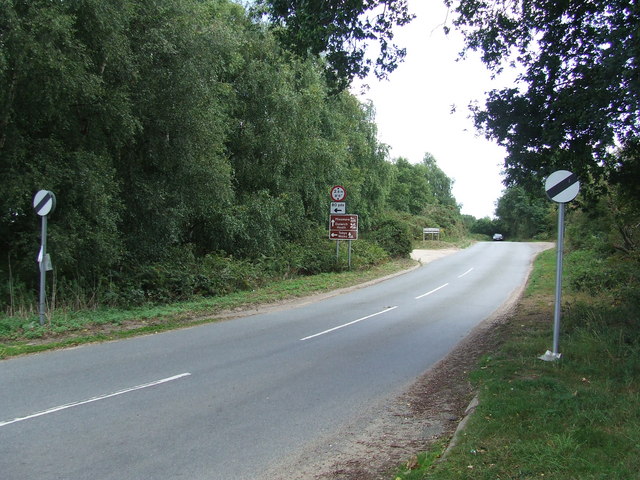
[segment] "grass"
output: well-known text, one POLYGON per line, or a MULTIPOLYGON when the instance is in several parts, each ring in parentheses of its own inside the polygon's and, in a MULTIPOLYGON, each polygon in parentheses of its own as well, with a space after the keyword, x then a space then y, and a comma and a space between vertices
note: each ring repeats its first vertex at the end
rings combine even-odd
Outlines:
POLYGON ((555 273, 555 250, 550 250, 539 255, 523 301, 505 328, 503 345, 495 355, 485 357, 471 377, 478 391, 480 403, 455 446, 443 461, 433 460, 443 452, 443 445, 433 447, 411 471, 402 471, 393 478, 399 480, 446 479, 535 479, 626 480, 640 477, 640 340, 637 310, 601 297, 580 298, 563 292, 563 321, 560 339, 561 361, 544 362, 536 358, 551 346, 555 273))
POLYGON ((255 290, 238 292, 224 296, 195 299, 191 301, 164 305, 151 305, 127 310, 110 308, 74 311, 58 309, 49 314, 48 322, 40 327, 37 314, 25 316, 14 316, 0 315, 0 359, 18 355, 93 342, 117 339, 217 321, 230 312, 239 311, 254 306, 278 302, 355 285, 407 269, 417 263, 408 259, 399 259, 368 269, 293 278, 274 282, 255 290))

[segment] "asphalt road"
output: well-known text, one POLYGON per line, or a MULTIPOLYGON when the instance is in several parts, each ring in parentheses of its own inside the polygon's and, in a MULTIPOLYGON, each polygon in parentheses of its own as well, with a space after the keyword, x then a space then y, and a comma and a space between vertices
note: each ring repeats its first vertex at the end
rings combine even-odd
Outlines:
POLYGON ((264 470, 324 435, 328 435, 373 404, 398 393, 443 356, 478 323, 492 314, 525 280, 533 255, 538 249, 534 244, 502 242, 479 244, 389 280, 299 308, 251 316, 235 320, 142 337, 0 361, 0 476, 3 480, 86 479, 96 480, 157 479, 258 479, 264 470))

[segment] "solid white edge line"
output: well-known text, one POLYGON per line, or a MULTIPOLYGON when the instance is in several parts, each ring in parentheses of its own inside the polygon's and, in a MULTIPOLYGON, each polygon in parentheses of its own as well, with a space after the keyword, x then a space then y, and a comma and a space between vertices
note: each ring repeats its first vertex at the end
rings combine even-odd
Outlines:
POLYGON ((381 311, 358 319, 342 325, 308 336, 300 339, 300 341, 303 341, 317 337, 331 332, 354 324, 370 318, 390 311, 398 307, 394 305, 393 307, 389 307, 381 311))
POLYGON ((183 373, 178 375, 177 375, 152 382, 124 389, 113 393, 91 398, 87 400, 71 403, 55 407, 33 414, 23 417, 16 418, 9 421, 0 422, 0 427, 19 422, 35 418, 67 409, 102 400, 150 387, 158 385, 192 375, 189 373, 183 373))
POLYGON ((433 293, 449 285, 449 283, 445 283, 445 284, 419 296, 415 297, 416 301, 418 299, 420 299, 433 293))
POLYGON ((471 268, 465 272, 458 276, 458 278, 461 278, 468 274, 473 270, 475 269, 473 267, 471 268))

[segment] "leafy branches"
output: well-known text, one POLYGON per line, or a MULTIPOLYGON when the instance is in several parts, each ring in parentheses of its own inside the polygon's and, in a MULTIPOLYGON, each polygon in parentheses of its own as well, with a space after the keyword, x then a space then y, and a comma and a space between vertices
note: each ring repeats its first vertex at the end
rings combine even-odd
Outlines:
POLYGON ((364 78, 373 69, 378 77, 382 78, 394 70, 404 57, 406 52, 393 43, 393 27, 405 25, 412 20, 413 16, 408 10, 407 0, 258 0, 259 9, 266 13, 276 35, 287 49, 303 57, 323 55, 327 63, 326 73, 331 85, 338 90, 344 90, 354 78, 364 78), (366 42, 379 42, 379 55, 375 62, 365 56, 366 42))
POLYGON ((506 171, 509 182, 525 182, 531 175, 545 175, 559 167, 570 169, 586 180, 606 177, 616 170, 618 182, 630 184, 633 180, 626 163, 612 162, 612 147, 624 146, 640 137, 640 82, 639 78, 640 26, 640 8, 637 2, 626 0, 593 1, 573 0, 550 2, 539 0, 516 1, 448 0, 448 4, 459 14, 453 23, 465 33, 468 49, 480 51, 487 67, 498 74, 507 65, 517 65, 522 69, 518 87, 491 91, 484 108, 476 108, 474 114, 477 127, 507 147, 506 171))

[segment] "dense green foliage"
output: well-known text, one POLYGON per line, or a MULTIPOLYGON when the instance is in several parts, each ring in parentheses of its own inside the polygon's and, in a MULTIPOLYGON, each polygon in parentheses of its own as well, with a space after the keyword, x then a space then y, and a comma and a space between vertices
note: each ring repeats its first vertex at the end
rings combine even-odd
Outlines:
POLYGON ((553 218, 554 205, 545 195, 541 185, 536 196, 521 187, 515 186, 506 189, 502 197, 497 200, 496 214, 499 219, 504 234, 509 237, 515 239, 551 238, 554 226, 553 218))
POLYGON ((344 267, 335 258, 335 244, 326 239, 330 186, 342 183, 348 191, 348 212, 360 214, 362 266, 384 260, 389 253, 406 255, 405 236, 401 248, 382 240, 388 250, 381 250, 365 235, 394 209, 418 215, 430 208, 449 208, 436 222, 458 223, 459 212, 450 191, 451 182, 430 157, 421 165, 389 161, 386 147, 377 141, 373 106, 363 104, 346 92, 337 92, 326 79, 326 62, 319 55, 296 55, 280 46, 281 34, 252 19, 241 6, 226 0, 82 0, 70 2, 37 0, 0 0, 0 227, 0 305, 10 311, 32 308, 36 286, 40 225, 31 205, 34 192, 45 188, 57 194, 57 209, 50 215, 48 243, 54 266, 49 299, 68 305, 130 304, 186 298, 250 287, 271 276, 316 273, 344 267), (391 190, 407 193, 392 199, 391 190))
POLYGON ((435 158, 427 152, 421 164, 413 165, 403 158, 398 158, 395 162, 396 175, 392 187, 393 195, 389 202, 390 207, 398 211, 404 211, 416 215, 421 214, 426 205, 434 205, 449 206, 457 208, 456 202, 451 191, 453 183, 437 165, 435 158))
MULTIPOLYGON (((625 195, 621 195, 619 189, 610 189, 607 193, 602 195, 597 202, 588 209, 573 209, 568 212, 566 235, 568 253, 566 257, 568 284, 572 289, 591 295, 609 294, 616 304, 632 305, 640 310, 640 234, 640 217, 638 206, 625 195)), ((637 311, 633 322, 637 321, 637 311)))
POLYGON ((346 88, 355 77, 362 78, 367 76, 373 65, 377 77, 382 78, 395 69, 405 56, 405 49, 399 47, 393 43, 394 34, 393 27, 407 24, 413 17, 408 10, 407 0, 342 0, 338 2, 315 0, 259 0, 257 10, 267 14, 275 34, 283 45, 288 49, 303 57, 307 55, 317 56, 322 55, 326 62, 326 72, 330 85, 339 90, 346 88), (379 54, 375 62, 366 56, 367 42, 378 42, 379 54))
POLYGON ((555 204, 546 197, 541 183, 536 191, 529 190, 517 185, 507 187, 503 192, 502 196, 497 200, 495 213, 496 218, 492 219, 488 217, 476 220, 470 227, 471 232, 491 237, 495 233, 501 233, 506 240, 553 239, 557 222, 555 212, 555 204))

